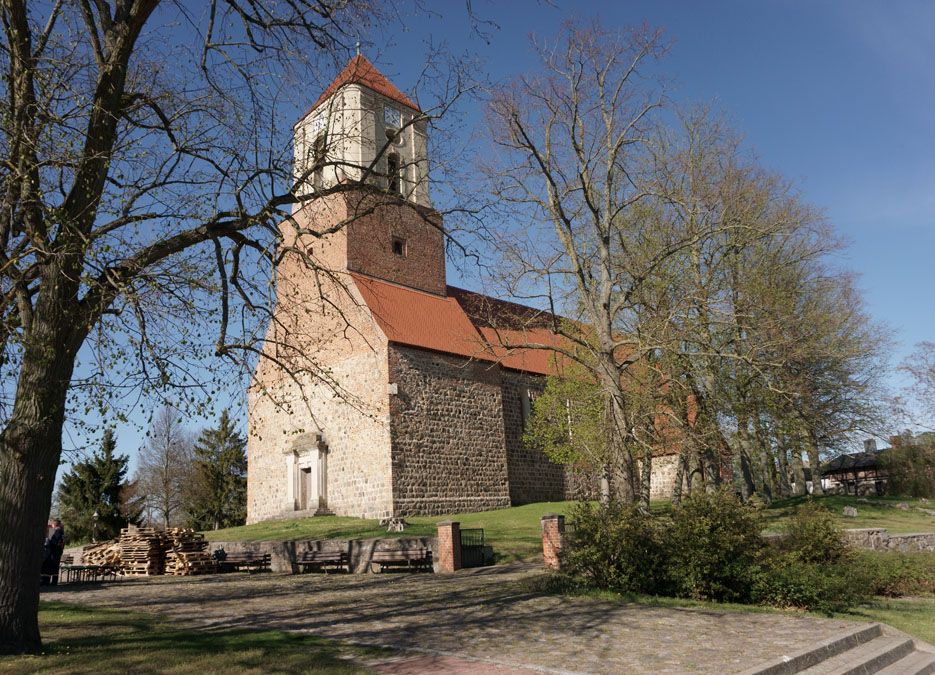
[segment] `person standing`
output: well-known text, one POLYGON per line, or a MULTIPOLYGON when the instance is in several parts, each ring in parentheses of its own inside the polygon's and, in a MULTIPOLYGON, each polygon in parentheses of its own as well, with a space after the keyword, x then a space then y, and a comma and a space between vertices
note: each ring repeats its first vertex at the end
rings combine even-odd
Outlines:
POLYGON ((53 522, 54 529, 50 536, 46 539, 45 546, 45 556, 41 571, 42 577, 42 583, 48 583, 52 585, 57 585, 58 581, 60 564, 64 549, 65 537, 64 529, 61 520, 56 518, 53 522))

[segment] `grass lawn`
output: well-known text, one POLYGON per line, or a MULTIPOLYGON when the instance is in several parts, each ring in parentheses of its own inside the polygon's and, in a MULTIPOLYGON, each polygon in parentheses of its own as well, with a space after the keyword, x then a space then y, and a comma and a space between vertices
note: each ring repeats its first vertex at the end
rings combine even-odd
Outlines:
POLYGON ((351 674, 368 672, 345 662, 341 657, 373 658, 387 651, 351 646, 336 642, 293 633, 245 630, 214 632, 180 629, 164 623, 154 616, 117 610, 85 607, 55 602, 41 602, 39 619, 46 652, 40 656, 0 657, 0 672, 7 674, 50 672, 61 674, 92 673, 99 675, 130 673, 278 673, 351 674))
POLYGON ((540 517, 547 513, 567 514, 575 502, 544 502, 499 510, 446 516, 407 517, 408 526, 404 533, 388 533, 378 520, 326 516, 284 521, 270 521, 247 526, 204 532, 208 541, 338 539, 413 536, 433 536, 437 534, 437 523, 447 519, 457 520, 463 528, 484 528, 486 544, 493 546, 498 563, 524 559, 542 553, 540 517))
MULTIPOLYGON (((265 522, 252 525, 204 532, 209 541, 339 539, 411 536, 434 536, 437 532, 436 523, 450 518, 460 522, 462 528, 484 528, 487 543, 493 546, 499 563, 520 560, 541 553, 541 532, 540 517, 547 513, 568 514, 575 502, 543 502, 493 511, 425 517, 408 517, 409 526, 403 534, 386 532, 377 520, 332 516, 265 522)), ((926 505, 917 500, 892 497, 870 498, 871 504, 857 504, 854 496, 827 496, 813 498, 833 513, 842 528, 885 527, 892 533, 935 532, 935 517, 914 510, 904 511, 882 505, 905 502, 912 506, 935 508, 934 504, 926 505), (859 509, 857 518, 845 518, 842 514, 843 506, 855 506, 859 509)), ((807 497, 796 497, 770 506, 762 510, 765 532, 780 532, 797 507, 806 501, 807 497)), ((668 501, 652 503, 652 511, 663 514, 672 508, 668 501)))
MULTIPOLYGON (((885 504, 907 503, 910 507, 918 506, 935 510, 935 504, 925 504, 917 499, 894 497, 867 497, 869 504, 857 503, 854 496, 831 495, 812 498, 834 514, 840 527, 847 529, 864 528, 886 528, 891 533, 935 532, 935 517, 913 509, 905 511, 890 507, 885 504), (856 506, 858 513, 858 517, 844 517, 842 513, 844 506, 856 506)), ((767 533, 781 532, 783 527, 798 506, 806 502, 807 498, 803 496, 776 502, 762 511, 767 533)))
POLYGON ((929 643, 935 645, 935 597, 915 597, 913 598, 878 598, 870 603, 845 612, 835 613, 834 618, 860 621, 883 622, 929 643))

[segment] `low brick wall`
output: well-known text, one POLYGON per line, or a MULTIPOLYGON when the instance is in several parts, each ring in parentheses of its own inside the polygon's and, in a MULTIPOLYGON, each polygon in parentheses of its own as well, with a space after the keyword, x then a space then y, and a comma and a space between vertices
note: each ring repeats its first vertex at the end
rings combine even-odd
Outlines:
POLYGON ((221 548, 227 553, 245 551, 251 551, 259 553, 269 553, 271 557, 271 567, 272 571, 287 572, 295 571, 293 565, 298 553, 306 551, 348 551, 351 569, 355 573, 366 573, 370 571, 370 561, 374 550, 427 547, 431 549, 434 568, 438 573, 439 556, 438 537, 401 537, 394 538, 339 540, 256 541, 224 541, 210 542, 208 548, 209 553, 221 548))

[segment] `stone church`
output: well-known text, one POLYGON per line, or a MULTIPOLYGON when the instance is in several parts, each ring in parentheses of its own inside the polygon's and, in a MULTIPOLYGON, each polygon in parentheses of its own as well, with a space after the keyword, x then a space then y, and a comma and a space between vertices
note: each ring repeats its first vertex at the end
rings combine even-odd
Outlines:
POLYGON ((249 395, 248 523, 279 517, 328 513, 361 517, 436 515, 493 509, 533 502, 561 500, 584 495, 581 476, 523 446, 523 426, 553 364, 547 350, 516 351, 505 346, 532 342, 551 344, 547 323, 535 310, 446 285, 443 220, 430 204, 426 127, 419 107, 358 54, 294 127, 295 181, 326 193, 296 207, 290 220, 282 223, 283 245, 276 283, 276 306, 249 395), (500 317, 495 329, 488 317, 500 317))

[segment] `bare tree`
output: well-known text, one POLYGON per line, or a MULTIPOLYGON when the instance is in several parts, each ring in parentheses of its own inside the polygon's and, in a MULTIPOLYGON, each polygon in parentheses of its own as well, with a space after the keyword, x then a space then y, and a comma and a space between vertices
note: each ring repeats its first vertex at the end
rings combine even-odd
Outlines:
MULTIPOLYGON (((634 499, 633 457, 623 448, 632 437, 623 374, 646 350, 630 332, 621 332, 621 317, 627 312, 640 271, 622 264, 621 250, 630 246, 621 224, 623 214, 638 207, 647 190, 640 180, 647 156, 646 145, 655 122, 653 113, 662 103, 662 89, 645 83, 650 62, 665 52, 660 33, 645 27, 614 34, 595 25, 567 25, 559 39, 536 44, 542 67, 540 74, 520 78, 495 92, 489 110, 497 161, 487 166, 487 174, 501 204, 529 225, 528 237, 516 238, 511 232, 497 240, 506 267, 507 283, 514 296, 547 301, 554 317, 562 311, 581 322, 555 320, 552 330, 568 342, 563 352, 593 372, 602 389, 612 438, 603 460, 605 477, 621 476, 616 487, 624 499, 634 499)), ((661 243, 655 259, 663 259, 673 250, 651 232, 651 225, 638 235, 661 243)), ((655 263, 646 258, 638 262, 645 267, 655 263)))
POLYGON ((849 276, 830 267, 825 258, 839 246, 830 224, 784 178, 764 169, 722 115, 709 106, 677 107, 667 103, 651 62, 664 52, 660 33, 644 26, 613 33, 595 24, 568 24, 556 40, 537 43, 542 68, 503 87, 492 96, 489 118, 496 147, 485 173, 509 218, 524 225, 523 235, 508 227, 493 238, 505 266, 498 280, 514 295, 549 307, 558 343, 524 342, 513 347, 552 349, 583 366, 602 389, 611 438, 602 461, 619 497, 648 503, 653 455, 661 446, 680 449, 682 468, 710 490, 739 473, 743 493, 771 495, 777 480, 772 434, 777 429, 813 454, 816 471, 819 450, 840 442, 871 418, 882 342, 862 311, 849 276), (790 372, 811 373, 793 381, 790 372))
POLYGON ((164 527, 179 526, 194 472, 193 455, 194 442, 192 433, 183 426, 184 419, 179 411, 167 405, 157 414, 149 431, 146 444, 140 449, 137 473, 135 477, 138 491, 143 495, 147 514, 157 513, 164 527))
POLYGON ((906 393, 918 404, 918 410, 909 417, 916 423, 930 430, 935 428, 935 342, 924 341, 916 345, 914 351, 900 363, 900 369, 910 377, 910 384, 906 393))
MULTIPOLYGON (((281 242, 278 222, 290 219, 294 207, 317 196, 356 188, 346 182, 317 191, 307 175, 293 176, 289 105, 298 93, 323 87, 322 75, 344 58, 364 27, 383 20, 381 3, 347 0, 299 0, 283 4, 213 0, 200 4, 154 0, 108 0, 39 3, 5 0, 0 5, 3 28, 0 56, 6 89, 0 153, 0 382, 0 654, 40 650, 37 616, 41 543, 62 448, 63 424, 87 407, 107 410, 146 386, 156 396, 201 405, 229 375, 218 363, 212 370, 216 380, 205 382, 204 358, 217 353, 237 367, 250 367, 260 353, 269 312, 272 270, 292 244, 281 242)), ((381 164, 355 168, 359 184, 379 183, 381 164)), ((374 197, 405 206, 404 198, 373 188, 374 197)), ((300 367, 326 378, 309 356, 300 367)), ((317 263, 304 250, 295 252, 313 269, 317 263)), ((413 123, 425 123, 435 113, 424 112, 413 123)), ((326 234, 307 228, 307 238, 326 234)), ((422 110, 438 111, 426 100, 422 110)))

